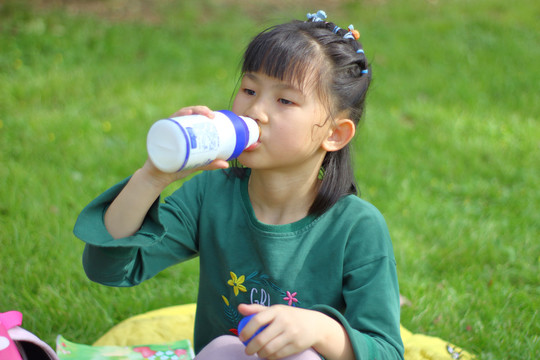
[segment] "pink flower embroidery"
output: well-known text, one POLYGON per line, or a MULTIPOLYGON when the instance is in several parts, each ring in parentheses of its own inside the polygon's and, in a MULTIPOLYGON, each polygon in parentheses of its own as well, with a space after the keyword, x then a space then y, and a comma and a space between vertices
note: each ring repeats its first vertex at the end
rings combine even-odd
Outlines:
POLYGON ((283 298, 283 300, 288 301, 288 305, 291 306, 294 304, 292 303, 297 303, 298 301, 295 297, 297 294, 297 292, 293 292, 292 294, 288 291, 286 291, 287 296, 283 298))

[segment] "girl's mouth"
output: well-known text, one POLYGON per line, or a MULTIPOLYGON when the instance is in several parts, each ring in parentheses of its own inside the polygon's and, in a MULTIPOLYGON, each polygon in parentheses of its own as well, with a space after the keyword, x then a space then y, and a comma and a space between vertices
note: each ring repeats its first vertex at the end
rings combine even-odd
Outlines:
POLYGON ((260 143, 260 140, 257 141, 250 146, 245 149, 244 151, 251 151, 255 149, 260 143))

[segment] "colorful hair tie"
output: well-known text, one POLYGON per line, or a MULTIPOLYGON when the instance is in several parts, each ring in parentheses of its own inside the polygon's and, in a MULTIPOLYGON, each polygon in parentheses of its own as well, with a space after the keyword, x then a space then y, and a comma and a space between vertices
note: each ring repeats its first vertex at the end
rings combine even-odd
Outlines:
POLYGON ((341 31, 341 28, 340 27, 336 25, 333 30, 333 33, 337 34, 340 29, 341 31))
POLYGON ((364 50, 362 49, 358 49, 356 52, 356 53, 361 54, 365 54, 364 50))
POLYGON ((353 25, 351 23, 348 28, 349 32, 344 35, 344 38, 349 39, 357 40, 360 38, 360 34, 359 31, 355 30, 353 25))
POLYGON ((307 13, 307 18, 313 22, 315 22, 324 21, 327 17, 327 16, 325 12, 326 11, 320 10, 315 13, 316 14, 307 13))
POLYGON ((369 72, 368 69, 365 69, 360 72, 363 74, 367 74, 369 72))

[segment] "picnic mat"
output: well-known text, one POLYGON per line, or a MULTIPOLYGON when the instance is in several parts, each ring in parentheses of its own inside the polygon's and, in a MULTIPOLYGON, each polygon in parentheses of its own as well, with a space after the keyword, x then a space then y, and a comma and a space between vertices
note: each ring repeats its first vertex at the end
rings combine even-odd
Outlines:
MULTIPOLYGON (((193 344, 193 333, 196 304, 189 304, 163 308, 129 318, 114 326, 92 345, 97 346, 132 346, 142 344, 151 344, 168 343, 187 338, 193 344)), ((401 325, 401 334, 405 349, 405 360, 447 360, 454 359, 467 360, 475 358, 472 354, 449 342, 439 338, 420 334, 414 334, 401 325)))

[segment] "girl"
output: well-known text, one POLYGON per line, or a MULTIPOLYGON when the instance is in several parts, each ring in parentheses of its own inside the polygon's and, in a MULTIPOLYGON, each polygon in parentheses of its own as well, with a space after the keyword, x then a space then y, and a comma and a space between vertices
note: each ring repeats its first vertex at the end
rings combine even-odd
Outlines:
MULTIPOLYGON (((232 165, 221 159, 196 170, 207 170, 189 180, 163 203, 159 201, 160 193, 171 183, 187 176, 192 170, 172 174, 160 172, 149 160, 128 179, 111 188, 88 205, 77 219, 75 234, 86 243, 83 260, 86 273, 91 280, 111 286, 133 286, 153 276, 165 268, 196 256, 200 256, 200 280, 194 336, 197 359, 321 359, 403 359, 403 348, 399 331, 399 295, 395 260, 386 224, 381 214, 371 205, 357 197, 350 155, 349 145, 364 109, 364 101, 371 77, 366 58, 353 29, 344 30, 324 20, 325 14, 320 11, 305 22, 295 21, 270 28, 254 38, 245 51, 240 88, 231 107, 235 113, 253 118, 260 124, 262 136, 256 146, 242 153, 232 165), (247 315, 255 315, 238 335, 238 322, 247 315)), ((174 116, 200 114, 213 118, 213 112, 203 105, 180 109, 174 116)))

